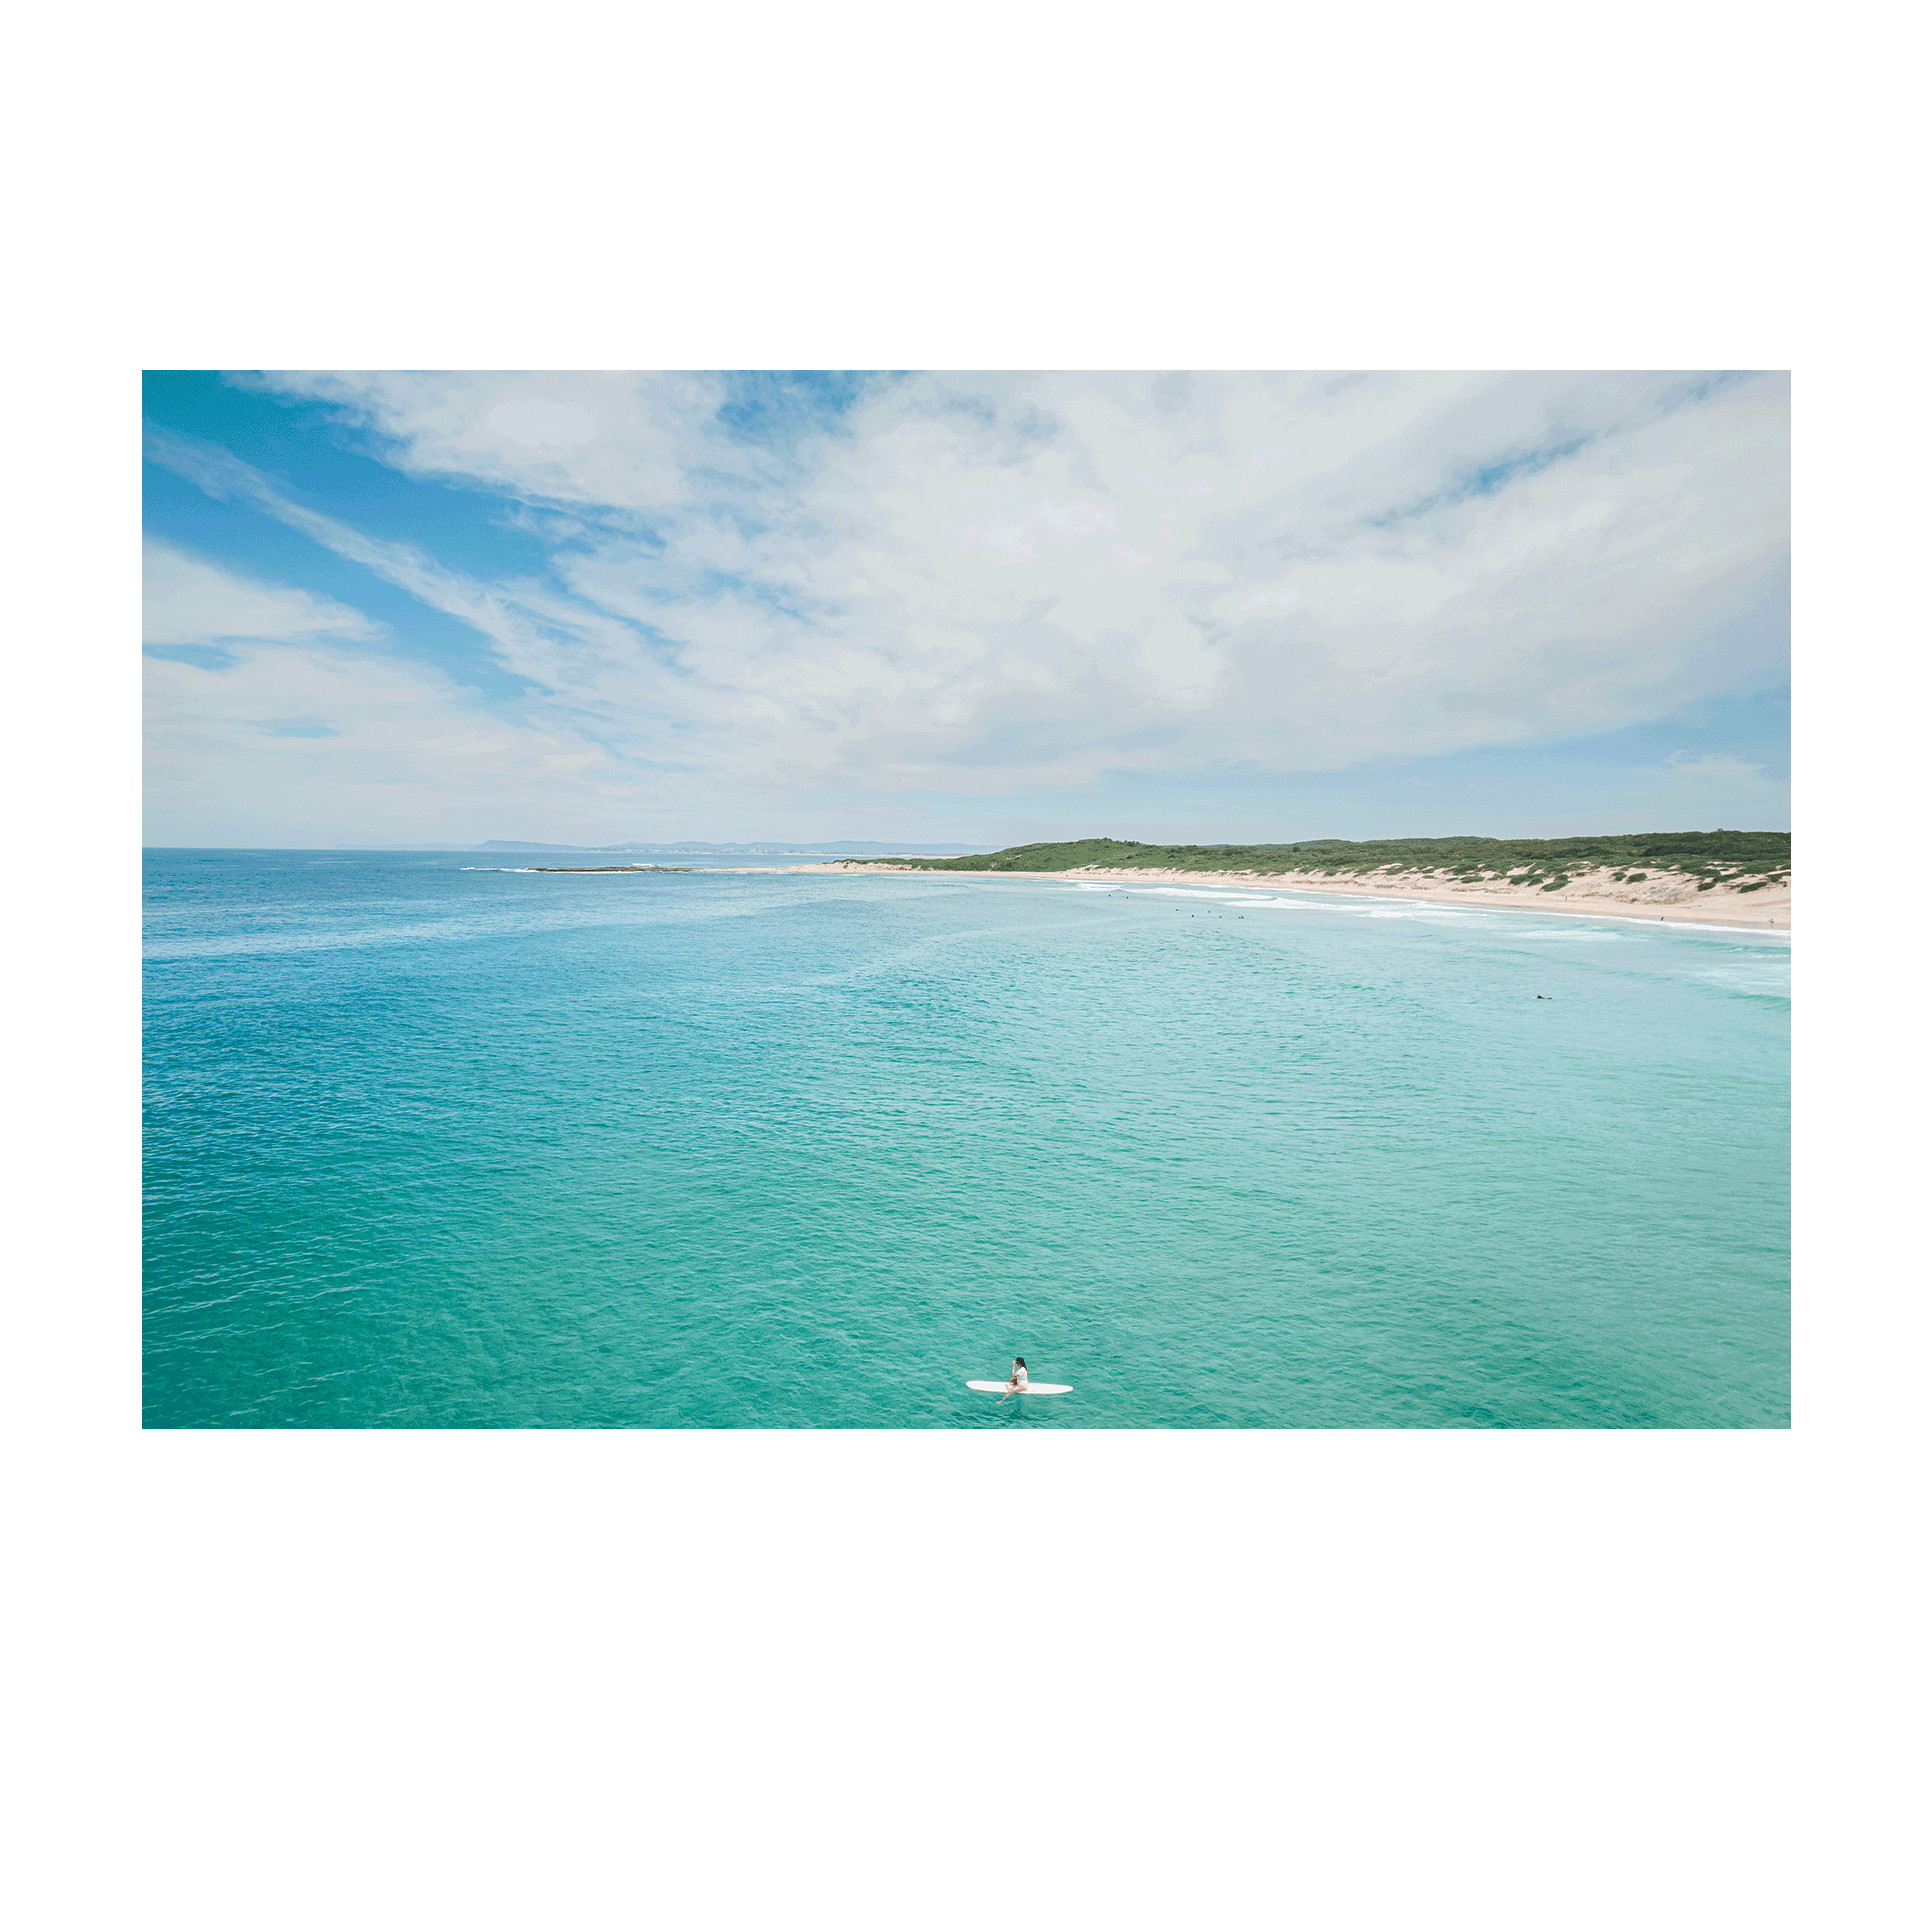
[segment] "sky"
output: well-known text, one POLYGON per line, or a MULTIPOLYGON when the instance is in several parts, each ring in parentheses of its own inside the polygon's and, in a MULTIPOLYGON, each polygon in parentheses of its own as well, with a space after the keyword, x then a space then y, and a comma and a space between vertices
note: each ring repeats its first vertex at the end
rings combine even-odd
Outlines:
POLYGON ((1165 843, 1788 826, 1788 378, 1770 373, 149 373, 144 383, 147 844, 282 847, 484 841, 861 840, 995 844, 1101 835, 1165 843))

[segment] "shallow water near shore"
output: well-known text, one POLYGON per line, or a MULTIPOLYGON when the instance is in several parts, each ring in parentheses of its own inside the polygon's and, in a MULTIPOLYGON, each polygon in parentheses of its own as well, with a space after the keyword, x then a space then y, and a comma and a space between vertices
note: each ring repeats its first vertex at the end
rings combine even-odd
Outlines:
POLYGON ((147 855, 145 1406, 149 1426, 1779 1426, 1788 1423, 1788 942, 1768 935, 1312 895, 992 879, 719 873, 573 876, 470 870, 470 854, 156 852, 147 855), (1004 1373, 1014 1352, 1072 1395, 999 1405, 964 1382, 1004 1373))

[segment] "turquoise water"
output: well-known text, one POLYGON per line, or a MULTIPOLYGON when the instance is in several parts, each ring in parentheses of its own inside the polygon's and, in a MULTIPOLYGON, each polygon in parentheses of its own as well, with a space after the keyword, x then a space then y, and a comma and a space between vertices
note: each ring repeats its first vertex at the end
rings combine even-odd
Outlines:
POLYGON ((592 878, 465 870, 473 855, 180 852, 148 855, 145 1393, 149 1426, 1781 1426, 1788 1421, 1788 953, 1778 937, 1312 896, 980 878, 695 875, 592 878), (1004 1373, 1015 1351, 1072 1395, 1000 1406, 962 1383, 1004 1373))

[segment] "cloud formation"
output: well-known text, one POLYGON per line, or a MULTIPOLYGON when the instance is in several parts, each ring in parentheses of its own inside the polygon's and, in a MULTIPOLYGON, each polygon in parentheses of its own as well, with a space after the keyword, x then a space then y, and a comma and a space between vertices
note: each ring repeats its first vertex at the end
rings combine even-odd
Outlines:
POLYGON ((470 628, 526 691, 517 723, 596 742, 628 801, 646 806, 669 791, 788 812, 811 797, 1084 793, 1116 775, 1285 774, 1622 728, 1785 669, 1786 381, 1673 375, 931 375, 814 385, 687 375, 278 374, 255 383, 286 400, 325 404, 383 461, 419 482, 488 494, 545 563, 508 577, 436 556, 429 536, 321 511, 226 454, 162 437, 155 456, 211 492, 246 501, 470 628))
POLYGON ((306 592, 263 585, 149 539, 146 545, 145 773, 156 837, 175 844, 305 844, 342 838, 424 837, 437 822, 450 840, 474 837, 470 822, 488 817, 502 795, 586 827, 633 798, 604 749, 573 734, 499 716, 439 670, 392 654, 376 626, 356 611, 306 592))
POLYGON ((209 647, 236 637, 282 640, 322 636, 350 640, 369 640, 376 634, 373 625, 360 612, 301 590, 247 580, 195 558, 167 542, 148 537, 143 548, 143 637, 148 645, 209 647))

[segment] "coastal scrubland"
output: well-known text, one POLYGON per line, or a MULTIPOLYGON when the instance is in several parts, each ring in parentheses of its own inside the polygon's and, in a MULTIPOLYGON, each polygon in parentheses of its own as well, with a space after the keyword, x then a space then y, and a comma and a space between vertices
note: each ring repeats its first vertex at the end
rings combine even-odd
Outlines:
POLYGON ((849 862, 933 871, 1059 872, 1090 866, 1115 871, 1137 868, 1229 873, 1280 872, 1356 876, 1399 871, 1466 880, 1499 876, 1510 884, 1555 887, 1579 875, 1605 870, 1625 881, 1641 866, 1688 876, 1700 891, 1790 875, 1789 833, 1719 831, 1510 841, 1469 836, 1355 842, 1336 840, 1254 844, 1162 845, 1107 839, 1032 844, 958 858, 849 862))
POLYGON ((1030 844, 981 855, 941 858, 836 862, 841 871, 984 873, 1262 883, 1319 889, 1409 892, 1432 898, 1536 904, 1555 908, 1786 924, 1791 880, 1789 833, 1722 830, 1538 839, 1499 839, 1479 836, 1361 841, 1330 839, 1285 843, 1163 845, 1105 838, 1030 844))

